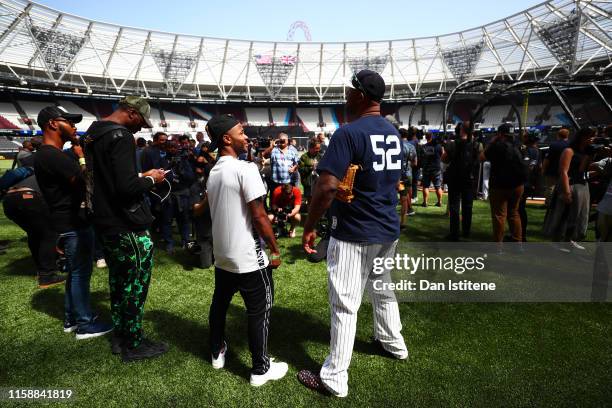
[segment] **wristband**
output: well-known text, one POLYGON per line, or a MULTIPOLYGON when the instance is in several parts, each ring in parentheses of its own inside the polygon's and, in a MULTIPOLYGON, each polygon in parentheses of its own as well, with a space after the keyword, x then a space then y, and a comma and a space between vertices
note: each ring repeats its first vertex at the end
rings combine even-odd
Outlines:
POLYGON ((280 254, 271 254, 270 257, 271 260, 279 260, 281 258, 280 254))
POLYGON ((86 165, 86 161, 84 157, 81 157, 78 159, 79 165, 86 165))
POLYGON ((150 179, 152 182, 152 184, 155 184, 155 179, 151 176, 145 176, 145 178, 150 179))

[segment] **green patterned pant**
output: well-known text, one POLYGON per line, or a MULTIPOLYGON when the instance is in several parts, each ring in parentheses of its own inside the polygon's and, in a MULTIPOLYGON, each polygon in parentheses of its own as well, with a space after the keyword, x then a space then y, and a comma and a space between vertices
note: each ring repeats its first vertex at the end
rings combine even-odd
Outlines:
POLYGON ((137 347, 142 339, 142 323, 144 308, 149 286, 153 264, 153 243, 148 232, 131 233, 121 233, 121 234, 103 237, 103 242, 105 258, 109 268, 109 279, 111 306, 111 312, 115 333, 123 336, 128 347, 137 347))

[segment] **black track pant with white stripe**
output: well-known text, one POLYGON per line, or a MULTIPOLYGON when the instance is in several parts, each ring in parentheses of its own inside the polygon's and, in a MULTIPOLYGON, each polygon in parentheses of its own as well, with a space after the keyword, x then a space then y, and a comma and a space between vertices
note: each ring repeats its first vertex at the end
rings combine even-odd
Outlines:
POLYGON ((268 371, 270 364, 267 347, 269 328, 270 311, 272 306, 274 292, 271 267, 248 273, 233 273, 215 267, 215 288, 209 315, 211 353, 217 357, 223 346, 225 339, 225 327, 227 310, 235 293, 239 291, 245 303, 248 319, 248 329, 249 347, 252 358, 252 374, 261 375, 268 371))
POLYGON ((388 352, 401 359, 407 358, 408 352, 401 331, 401 323, 398 305, 393 291, 375 290, 374 281, 391 282, 390 268, 374 268, 374 258, 394 258, 397 241, 384 244, 370 244, 341 241, 331 237, 327 253, 328 271, 328 283, 331 323, 330 353, 324 363, 320 372, 321 379, 328 389, 338 396, 345 396, 348 392, 348 369, 350 364, 356 332, 357 313, 361 304, 363 292, 366 287, 372 302, 374 327, 374 336, 388 352))

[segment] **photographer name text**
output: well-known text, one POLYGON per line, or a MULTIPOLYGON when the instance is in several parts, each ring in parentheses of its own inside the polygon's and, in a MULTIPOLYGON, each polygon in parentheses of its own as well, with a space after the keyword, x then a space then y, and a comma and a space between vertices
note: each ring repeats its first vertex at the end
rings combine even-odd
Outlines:
POLYGON ((381 280, 373 280, 373 290, 380 291, 458 291, 496 291, 496 284, 492 282, 475 282, 468 280, 455 281, 449 280, 446 282, 437 282, 421 279, 417 281, 407 280, 401 280, 397 282, 385 282, 381 280))

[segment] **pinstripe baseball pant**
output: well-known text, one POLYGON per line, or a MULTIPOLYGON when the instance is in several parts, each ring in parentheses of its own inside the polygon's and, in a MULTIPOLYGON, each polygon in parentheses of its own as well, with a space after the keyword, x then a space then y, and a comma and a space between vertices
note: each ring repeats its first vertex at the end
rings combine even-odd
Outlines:
POLYGON ((390 270, 386 269, 380 272, 373 271, 374 258, 394 258, 397 241, 385 244, 369 244, 341 241, 331 237, 327 254, 328 270, 328 293, 330 305, 331 325, 330 353, 326 359, 320 372, 321 380, 333 394, 344 397, 348 392, 348 369, 350 364, 356 332, 357 314, 362 300, 363 290, 367 287, 372 302, 374 326, 374 337, 380 341, 386 350, 399 358, 407 358, 408 352, 401 331, 401 323, 397 301, 392 291, 375 291, 373 285, 375 279, 391 283, 390 270))

